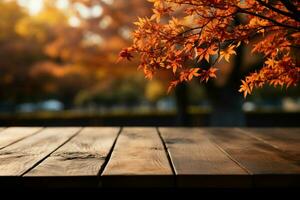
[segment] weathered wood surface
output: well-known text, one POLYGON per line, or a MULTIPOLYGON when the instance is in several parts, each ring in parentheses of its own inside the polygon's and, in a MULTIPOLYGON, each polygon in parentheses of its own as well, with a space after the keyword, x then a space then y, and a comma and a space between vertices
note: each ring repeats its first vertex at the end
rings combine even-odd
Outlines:
POLYGON ((248 134, 243 133, 247 130, 236 129, 216 128, 211 128, 204 132, 207 136, 228 154, 232 159, 237 161, 242 166, 251 174, 253 175, 253 184, 258 187, 269 186, 292 186, 296 185, 300 186, 300 178, 299 180, 300 168, 298 163, 291 159, 290 156, 282 152, 270 145, 248 135, 248 134))
POLYGON ((1 150, 0 151, 0 176, 20 176, 32 168, 50 154, 62 145, 73 136, 81 129, 79 128, 47 128, 42 131, 36 134, 26 138, 1 150))
POLYGON ((172 186, 172 181, 171 176, 173 173, 161 140, 155 128, 124 128, 117 142, 111 157, 102 175, 104 185, 115 187, 130 186, 142 187, 147 186, 172 186))
POLYGON ((26 184, 38 186, 42 186, 46 184, 50 184, 54 187, 64 186, 67 183, 72 185, 70 186, 92 186, 96 187, 98 183, 98 179, 97 177, 118 135, 120 128, 84 128, 80 133, 73 138, 66 144, 53 153, 39 165, 26 174, 24 175, 26 184), (43 178, 42 184, 41 182, 42 176, 43 178))
POLYGON ((0 129, 0 135, 1 133, 0 142, 0 149, 4 149, 3 148, 21 140, 36 133, 43 128, 35 127, 31 127, 33 128, 27 127, 12 127, 4 130, 2 129, 0 129))
POLYGON ((300 150, 299 146, 300 142, 300 128, 249 128, 245 129, 239 129, 250 136, 255 138, 265 143, 270 145, 275 148, 286 153, 294 159, 300 163, 300 150))
POLYGON ((10 127, 4 129, 0 128, 0 186, 41 187, 102 187, 106 188, 117 187, 182 187, 189 188, 193 187, 206 188, 277 187, 300 187, 300 128, 289 129, 285 128, 179 128, 111 128, 91 127, 81 128, 77 127, 69 128, 36 128, 10 127))
POLYGON ((235 162, 232 160, 213 143, 208 138, 204 133, 205 130, 201 129, 181 128, 160 128, 159 130, 164 140, 171 158, 177 177, 177 186, 182 187, 250 187, 251 183, 251 180, 246 171, 235 162))

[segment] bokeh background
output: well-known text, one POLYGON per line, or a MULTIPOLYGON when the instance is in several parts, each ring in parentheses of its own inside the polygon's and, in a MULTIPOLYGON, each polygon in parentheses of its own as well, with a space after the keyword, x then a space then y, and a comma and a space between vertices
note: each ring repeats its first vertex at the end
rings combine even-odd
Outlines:
POLYGON ((151 4, 145 0, 0 0, 0 126, 16 125, 25 126, 41 125, 50 126, 87 125, 104 126, 120 125, 135 126, 148 126, 152 125, 169 126, 299 126, 300 116, 300 88, 296 87, 288 89, 266 87, 258 90, 252 95, 244 99, 238 90, 242 77, 261 66, 262 59, 258 56, 251 55, 249 47, 241 46, 238 55, 230 64, 224 62, 219 72, 219 78, 206 84, 201 84, 196 80, 186 85, 181 85, 170 94, 166 94, 169 78, 168 74, 161 74, 151 81, 145 80, 142 72, 137 70, 137 61, 116 63, 119 51, 131 43, 131 32, 134 28, 133 23, 139 17, 151 15, 151 4))

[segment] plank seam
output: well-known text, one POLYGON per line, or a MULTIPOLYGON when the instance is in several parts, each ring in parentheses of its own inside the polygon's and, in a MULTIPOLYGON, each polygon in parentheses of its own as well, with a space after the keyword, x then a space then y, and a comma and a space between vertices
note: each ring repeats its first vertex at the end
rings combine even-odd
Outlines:
POLYGON ((41 128, 29 135, 19 139, 20 140, 17 140, 1 148, 0 149, 1 150, 14 144, 20 141, 32 136, 35 135, 45 129, 43 128, 45 127, 41 127, 41 128))
MULTIPOLYGON (((118 139, 122 131, 123 131, 123 127, 119 127, 121 128, 119 130, 117 136, 114 141, 112 146, 109 151, 101 167, 100 168, 99 173, 98 171, 97 177, 100 177, 104 171, 110 159, 113 152, 118 139)), ((100 181, 98 185, 102 183, 100 181)))
POLYGON ((176 175, 175 168, 173 165, 173 163, 170 155, 169 152, 167 145, 166 145, 162 136, 160 132, 158 127, 156 127, 157 132, 162 143, 167 157, 168 161, 172 171, 174 177, 176 175))
POLYGON ((259 140, 259 141, 264 143, 265 144, 270 146, 280 151, 283 151, 284 153, 288 153, 287 152, 281 149, 274 145, 273 145, 265 140, 257 136, 250 134, 246 131, 242 129, 238 128, 235 129, 240 132, 241 132, 241 133, 246 135, 254 139, 259 140))
POLYGON ((75 134, 74 134, 64 142, 48 154, 43 158, 37 162, 31 167, 24 172, 20 175, 22 177, 27 173, 29 172, 40 164, 45 160, 53 153, 63 146, 68 142, 71 140, 80 133, 83 129, 83 127, 80 127, 79 130, 76 131, 75 134))
POLYGON ((210 138, 208 137, 207 137, 210 142, 212 142, 213 146, 214 145, 222 152, 230 159, 234 162, 246 172, 247 174, 252 175, 254 174, 250 171, 244 166, 235 159, 225 150, 210 138))
POLYGON ((225 150, 219 145, 215 142, 209 137, 207 137, 209 141, 211 141, 213 145, 214 145, 222 152, 230 159, 238 165, 242 169, 248 174, 250 174, 248 175, 252 177, 250 179, 251 181, 251 188, 254 188, 255 183, 254 182, 254 174, 244 166, 235 159, 225 150))
POLYGON ((248 136, 265 144, 265 145, 269 146, 279 153, 283 153, 288 155, 290 157, 288 158, 285 157, 285 159, 292 161, 298 162, 298 159, 295 158, 294 155, 291 154, 287 151, 280 148, 275 145, 272 144, 268 142, 262 138, 261 138, 258 136, 253 135, 242 129, 238 128, 236 128, 236 130, 243 134, 248 136))

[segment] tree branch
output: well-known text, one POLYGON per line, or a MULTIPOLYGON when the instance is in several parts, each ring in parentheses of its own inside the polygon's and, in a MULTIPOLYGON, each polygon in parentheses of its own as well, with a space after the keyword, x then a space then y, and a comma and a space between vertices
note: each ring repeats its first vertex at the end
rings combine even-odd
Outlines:
POLYGON ((300 20, 300 11, 298 11, 297 6, 296 6, 289 0, 280 0, 281 3, 290 11, 299 19, 296 21, 300 20))
POLYGON ((277 21, 268 17, 255 13, 248 11, 245 9, 243 9, 238 6, 236 6, 236 7, 240 13, 248 14, 254 16, 258 17, 262 19, 264 19, 271 22, 275 25, 282 27, 288 28, 289 29, 293 29, 299 31, 300 31, 300 27, 297 27, 284 24, 277 21))
POLYGON ((293 13, 286 12, 275 7, 274 7, 267 3, 261 0, 257 0, 260 4, 268 8, 273 11, 285 16, 292 18, 297 21, 300 22, 300 18, 296 15, 293 13))

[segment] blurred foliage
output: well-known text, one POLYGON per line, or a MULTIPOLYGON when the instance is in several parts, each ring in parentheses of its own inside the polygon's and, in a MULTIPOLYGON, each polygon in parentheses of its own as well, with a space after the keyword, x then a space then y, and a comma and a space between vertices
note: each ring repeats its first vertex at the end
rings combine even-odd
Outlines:
POLYGON ((40 12, 32 14, 13 0, 9 1, 0 1, 0 87, 1 91, 0 96, 1 102, 10 102, 14 104, 25 102, 34 102, 54 98, 63 102, 67 108, 75 105, 84 105, 90 102, 99 103, 105 105, 113 105, 114 103, 133 104, 142 99, 145 82, 137 72, 133 62, 129 67, 128 63, 116 64, 117 56, 120 49, 128 43, 130 39, 131 22, 135 20, 136 15, 146 15, 150 5, 146 2, 135 0, 126 3, 122 0, 108 1, 71 0, 65 8, 58 8, 55 0, 44 0, 43 8, 40 12), (78 23, 71 22, 75 19, 78 23))
MULTIPOLYGON (((163 71, 157 74, 157 80, 146 81, 141 73, 136 71, 137 61, 130 63, 126 62, 116 63, 118 54, 123 47, 129 45, 131 39, 130 35, 133 28, 132 22, 136 20, 136 16, 149 16, 151 11, 151 5, 148 1, 134 0, 116 0, 112 1, 90 0, 65 0, 68 4, 64 7, 57 6, 58 0, 44 0, 43 9, 36 13, 32 13, 16 0, 0 0, 0 106, 17 105, 26 102, 38 102, 50 99, 56 99, 62 102, 67 109, 76 107, 83 108, 97 105, 109 107, 116 106, 131 106, 146 103, 156 106, 158 102, 166 97, 167 84, 170 80, 171 75, 163 71)), ((207 97, 206 89, 196 81, 189 85, 189 104, 194 105, 205 104, 207 97)), ((286 93, 268 88, 258 91, 248 99, 272 97, 286 93)), ((288 95, 299 97, 299 88, 288 89, 288 95)), ((222 78, 217 80, 222 82, 222 78)))
POLYGON ((146 87, 145 91, 145 95, 148 100, 153 103, 158 101, 160 99, 166 96, 166 93, 164 84, 159 80, 151 80, 153 81, 148 81, 146 87))
POLYGON ((273 98, 291 97, 300 97, 300 86, 293 87, 287 88, 289 89, 279 87, 273 88, 275 87, 265 86, 264 88, 258 89, 255 91, 252 98, 273 98))
POLYGON ((127 78, 119 79, 115 81, 111 81, 110 83, 102 84, 101 83, 92 88, 87 90, 85 89, 78 93, 75 99, 75 105, 81 107, 91 105, 91 106, 95 105, 99 105, 108 107, 117 105, 132 106, 136 105, 139 102, 143 100, 142 94, 144 90, 144 84, 145 80, 141 77, 136 77, 132 79, 127 78))

